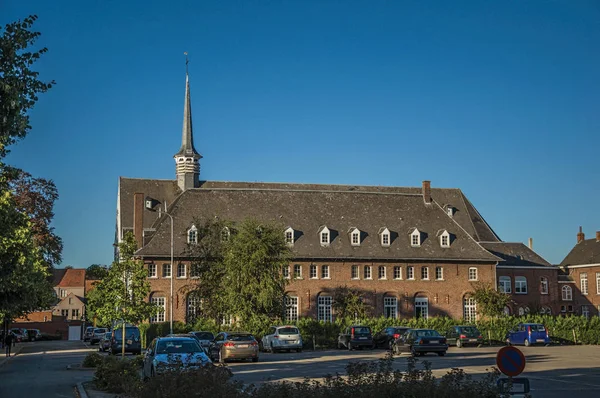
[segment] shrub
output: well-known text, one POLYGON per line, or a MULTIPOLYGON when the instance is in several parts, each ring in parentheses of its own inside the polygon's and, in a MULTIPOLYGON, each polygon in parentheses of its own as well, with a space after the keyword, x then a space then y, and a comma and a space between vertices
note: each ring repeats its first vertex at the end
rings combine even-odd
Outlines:
POLYGON ((110 356, 105 356, 101 362, 97 365, 94 377, 94 382, 97 388, 101 390, 116 393, 122 393, 133 394, 138 391, 141 385, 139 360, 133 359, 110 356))
POLYGON ((83 359, 82 366, 85 367, 94 368, 98 366, 103 360, 103 356, 98 353, 94 352, 89 354, 83 359))

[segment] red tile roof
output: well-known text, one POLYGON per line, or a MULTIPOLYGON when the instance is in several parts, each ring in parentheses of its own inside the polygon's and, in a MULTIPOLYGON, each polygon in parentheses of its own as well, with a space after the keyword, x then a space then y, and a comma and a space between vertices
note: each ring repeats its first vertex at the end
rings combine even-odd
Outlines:
POLYGON ((85 287, 85 269, 56 269, 53 271, 54 279, 54 286, 65 287, 85 287))
POLYGON ((100 280, 85 280, 85 294, 87 295, 90 291, 94 289, 96 284, 100 282, 100 280))

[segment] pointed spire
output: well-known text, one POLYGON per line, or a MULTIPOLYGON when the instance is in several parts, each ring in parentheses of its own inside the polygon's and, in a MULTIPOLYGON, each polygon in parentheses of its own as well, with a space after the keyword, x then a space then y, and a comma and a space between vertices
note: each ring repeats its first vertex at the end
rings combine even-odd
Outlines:
POLYGON ((193 138, 192 115, 191 108, 191 100, 189 80, 188 67, 189 61, 187 57, 187 53, 185 53, 186 57, 186 85, 184 105, 184 112, 182 132, 182 142, 180 150, 175 156, 191 156, 198 159, 202 157, 201 156, 194 147, 193 138))

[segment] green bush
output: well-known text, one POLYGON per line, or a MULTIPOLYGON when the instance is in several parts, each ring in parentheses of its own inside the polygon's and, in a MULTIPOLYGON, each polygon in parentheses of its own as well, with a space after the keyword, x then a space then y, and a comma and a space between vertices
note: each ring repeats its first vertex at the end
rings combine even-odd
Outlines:
POLYGON ((94 352, 89 354, 83 359, 82 366, 85 367, 94 368, 98 366, 103 360, 103 356, 98 353, 94 352))
MULTIPOLYGON (((167 336, 170 332, 170 322, 163 322, 161 323, 152 323, 150 324, 146 323, 139 325, 140 332, 142 343, 142 347, 146 347, 154 338, 159 337, 163 337, 167 336)), ((177 334, 186 333, 192 330, 192 326, 176 320, 173 324, 173 333, 177 334)))
POLYGON ((121 393, 134 394, 141 388, 140 369, 140 360, 137 358, 133 359, 110 356, 105 356, 101 362, 97 365, 94 377, 94 382, 96 387, 101 390, 113 393, 121 393))

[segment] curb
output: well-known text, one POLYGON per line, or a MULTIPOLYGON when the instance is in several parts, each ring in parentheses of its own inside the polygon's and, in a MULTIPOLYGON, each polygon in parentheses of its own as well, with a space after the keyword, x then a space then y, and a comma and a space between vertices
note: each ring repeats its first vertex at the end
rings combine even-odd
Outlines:
POLYGON ((80 398, 89 398, 89 397, 84 387, 82 382, 78 382, 80 383, 77 383, 76 388, 80 398))

